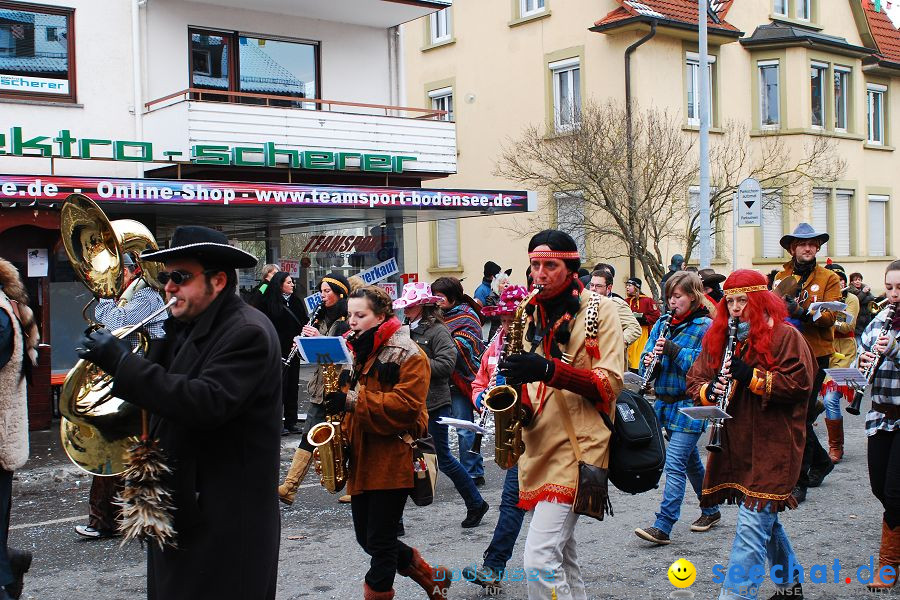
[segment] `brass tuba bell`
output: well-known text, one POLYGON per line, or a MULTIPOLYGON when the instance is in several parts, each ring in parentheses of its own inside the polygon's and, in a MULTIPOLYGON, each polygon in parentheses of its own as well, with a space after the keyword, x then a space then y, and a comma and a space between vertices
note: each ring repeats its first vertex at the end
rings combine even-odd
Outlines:
MULTIPOLYGON (((61 389, 59 404, 61 415, 61 437, 64 450, 75 465, 94 475, 117 475, 124 471, 129 448, 141 431, 141 413, 138 407, 112 396, 113 378, 91 363, 82 359, 68 373, 61 389)), ((142 251, 159 249, 155 239, 146 227, 139 222, 126 219, 110 221, 97 204, 82 194, 73 194, 67 197, 61 209, 61 236, 68 258, 77 276, 96 298, 115 298, 123 293, 124 253, 134 254, 142 270, 146 283, 159 289, 156 279, 161 264, 151 261, 141 261, 138 256, 142 251)), ((112 334, 122 338, 136 337, 133 352, 146 353, 150 337, 140 328, 131 326, 117 329, 112 334)), ((82 311, 85 315, 90 301, 82 311)), ((90 320, 92 326, 99 326, 90 320)))

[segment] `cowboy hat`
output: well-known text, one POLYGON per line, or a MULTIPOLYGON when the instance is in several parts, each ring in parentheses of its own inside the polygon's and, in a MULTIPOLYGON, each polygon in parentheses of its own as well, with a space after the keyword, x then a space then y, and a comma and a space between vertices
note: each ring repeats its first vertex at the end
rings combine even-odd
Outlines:
POLYGON ((256 266, 257 262, 256 256, 228 244, 227 238, 223 233, 206 227, 190 225, 192 226, 181 226, 175 229, 167 249, 141 253, 140 258, 164 263, 170 261, 183 258, 194 259, 206 265, 213 265, 218 267, 239 268, 250 268, 256 266))
POLYGON ((785 249, 790 251, 791 243, 802 240, 818 240, 820 245, 826 243, 830 237, 827 232, 816 232, 812 226, 807 223, 800 223, 792 233, 784 235, 780 240, 780 245, 785 249))
POLYGON ((509 285, 501 294, 496 305, 485 306, 481 310, 482 315, 491 317, 493 316, 510 315, 514 313, 519 304, 528 294, 526 287, 515 285, 509 285))
POLYGON ((703 284, 711 287, 717 284, 719 284, 725 281, 727 277, 721 274, 717 274, 712 268, 706 268, 699 270, 698 274, 703 284))
POLYGON ((394 309, 401 309, 422 304, 437 304, 441 298, 433 294, 429 283, 423 282, 411 282, 404 284, 401 297, 394 301, 392 305, 394 309))

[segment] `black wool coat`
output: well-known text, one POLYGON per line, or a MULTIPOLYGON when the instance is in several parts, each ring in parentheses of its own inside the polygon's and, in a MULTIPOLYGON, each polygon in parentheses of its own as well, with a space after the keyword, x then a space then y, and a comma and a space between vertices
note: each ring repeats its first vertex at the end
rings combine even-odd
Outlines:
POLYGON ((165 323, 167 336, 144 358, 132 354, 124 357, 117 371, 112 394, 151 412, 150 432, 166 455, 173 472, 165 483, 174 496, 178 549, 160 550, 154 542, 148 545, 148 599, 153 600, 269 600, 275 598, 280 535, 280 516, 277 492, 280 458, 281 404, 281 357, 277 334, 269 320, 226 288, 189 329, 171 318, 165 323))
POLYGON ((302 327, 308 323, 309 319, 303 301, 296 296, 291 295, 287 304, 279 304, 278 308, 272 310, 265 297, 258 308, 267 316, 274 326, 280 345, 282 356, 288 356, 293 346, 293 339, 301 333, 302 327))

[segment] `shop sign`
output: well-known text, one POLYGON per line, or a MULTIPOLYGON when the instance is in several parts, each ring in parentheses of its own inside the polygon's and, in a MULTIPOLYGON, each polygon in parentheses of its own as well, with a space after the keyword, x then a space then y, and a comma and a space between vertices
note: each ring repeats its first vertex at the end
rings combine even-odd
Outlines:
POLYGON ((299 277, 299 261, 290 259, 280 259, 280 270, 287 273, 294 278, 299 277))
MULTIPOLYGON (((368 286, 376 283, 399 272, 398 266, 395 258, 391 258, 357 274, 365 281, 368 286)), ((321 296, 320 292, 317 292, 304 298, 304 302, 308 313, 312 313, 321 302, 321 296)), ((385 285, 394 285, 394 294, 393 298, 396 298, 396 284, 384 284, 385 285)))
POLYGON ((329 235, 325 236, 320 235, 316 236, 312 236, 302 252, 366 252, 373 251, 380 247, 381 243, 379 239, 373 236, 343 236, 329 235))
POLYGON ((322 301, 321 297, 321 293, 317 291, 313 294, 304 298, 304 303, 308 314, 312 315, 312 313, 319 305, 322 301))
POLYGON ((68 80, 7 74, 0 74, 0 91, 37 92, 65 95, 69 94, 69 84, 68 80))
MULTIPOLYGON (((291 148, 278 148, 272 141, 250 146, 234 146, 222 144, 194 144, 189 148, 190 157, 183 158, 184 152, 170 149, 157 153, 152 142, 73 137, 69 129, 61 129, 55 137, 25 134, 21 126, 12 126, 8 135, 0 132, 0 155, 50 157, 87 160, 98 159, 128 162, 151 162, 155 160, 226 166, 276 167, 280 163, 295 169, 326 170, 359 170, 367 172, 403 173, 406 163, 417 161, 417 156, 369 153, 299 150, 291 148)), ((56 82, 39 78, 16 78, 15 80, 25 79, 37 81, 27 82, 27 89, 68 94, 67 81, 65 91, 49 90, 46 83, 41 87, 40 82, 56 82)), ((0 91, 7 89, 22 90, 26 87, 12 87, 14 82, 4 83, 5 77, 0 82, 0 91)))
POLYGON ((398 287, 396 283, 391 283, 390 282, 386 283, 378 284, 384 288, 387 293, 388 293, 392 300, 396 300, 398 297, 398 287))
POLYGON ((418 273, 404 273, 399 276, 404 284, 418 282, 418 273))
POLYGON ((387 210, 397 209, 462 210, 476 210, 487 213, 527 211, 536 205, 536 192, 514 191, 404 188, 390 187, 360 187, 317 185, 301 185, 243 182, 76 177, 20 175, 0 175, 0 200, 59 202, 71 193, 82 193, 98 203, 131 203, 177 205, 241 205, 352 209, 365 208, 387 210))

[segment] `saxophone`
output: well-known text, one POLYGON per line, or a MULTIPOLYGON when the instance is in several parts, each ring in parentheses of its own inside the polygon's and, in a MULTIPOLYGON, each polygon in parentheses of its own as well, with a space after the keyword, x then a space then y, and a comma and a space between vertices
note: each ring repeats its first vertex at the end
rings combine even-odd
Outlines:
MULTIPOLYGON (((342 428, 343 415, 326 415, 326 421, 315 426, 309 431, 307 438, 309 442, 314 448, 313 457, 315 469, 320 478, 321 485, 331 493, 340 492, 344 487, 349 476, 347 444, 342 428)), ((340 364, 322 364, 321 368, 324 385, 324 395, 340 390, 340 374, 342 369, 340 364)))
MULTIPOLYGON (((485 407, 493 413, 495 434, 495 462, 503 469, 508 469, 516 465, 519 458, 526 448, 522 439, 522 428, 528 425, 531 419, 531 415, 521 402, 519 390, 510 385, 495 385, 485 392, 483 401, 485 407)), ((525 308, 541 290, 543 286, 536 285, 529 295, 518 304, 507 332, 500 355, 505 357, 524 352, 524 335, 526 324, 525 308)))

